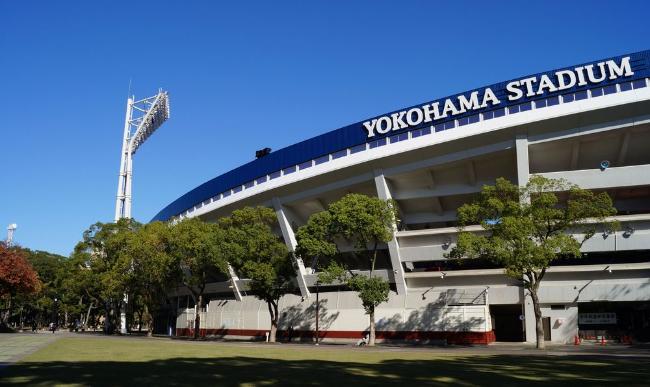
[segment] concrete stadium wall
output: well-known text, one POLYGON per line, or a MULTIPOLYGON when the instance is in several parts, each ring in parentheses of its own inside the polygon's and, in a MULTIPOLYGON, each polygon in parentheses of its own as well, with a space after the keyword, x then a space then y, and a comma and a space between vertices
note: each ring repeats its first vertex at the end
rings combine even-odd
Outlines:
MULTIPOLYGON (((474 344, 479 343, 485 344, 495 341, 490 317, 490 305, 518 305, 524 300, 523 290, 502 275, 488 275, 480 282, 480 276, 441 278, 412 278, 410 290, 405 296, 391 292, 389 301, 380 305, 376 311, 377 335, 379 341, 408 341, 426 343, 474 344)), ((650 270, 602 270, 598 272, 570 272, 548 273, 539 291, 543 317, 550 317, 551 341, 557 343, 571 343, 578 332, 578 304, 598 301, 621 302, 650 301, 650 270), (559 309, 551 305, 564 307, 559 309)), ((224 299, 213 299, 201 314, 201 335, 238 339, 263 339, 271 327, 267 305, 252 296, 244 296, 242 300, 224 299)), ((338 341, 355 342, 364 336, 369 328, 368 318, 357 295, 349 291, 328 291, 320 293, 319 329, 321 338, 326 341, 338 341)), ((280 316, 278 340, 311 341, 315 336, 316 298, 314 292, 310 298, 303 300, 299 295, 287 295, 280 300, 280 316)), ((177 320, 177 335, 192 335, 194 308, 180 310, 177 320)), ((524 310, 527 342, 534 342, 535 327, 531 300, 527 295, 524 310)))
MULTIPOLYGON (((376 311, 377 333, 378 341, 391 341, 446 342, 452 344, 486 344, 494 341, 489 315, 489 308, 485 305, 447 305, 442 293, 429 293, 423 298, 421 293, 411 293, 405 297, 392 292, 389 301, 379 306, 376 311)), ((229 338, 262 339, 271 326, 267 304, 248 295, 240 302, 233 300, 212 300, 201 315, 201 335, 229 338)), ((321 338, 326 341, 343 341, 354 342, 362 338, 369 330, 369 320, 357 295, 352 292, 320 292, 319 330, 321 338)), ((290 334, 292 340, 312 340, 315 334, 316 306, 315 295, 303 302, 301 296, 287 295, 280 300, 280 316, 278 340, 288 340, 290 334)), ((177 335, 191 335, 195 310, 191 308, 183 311, 177 318, 177 335)))

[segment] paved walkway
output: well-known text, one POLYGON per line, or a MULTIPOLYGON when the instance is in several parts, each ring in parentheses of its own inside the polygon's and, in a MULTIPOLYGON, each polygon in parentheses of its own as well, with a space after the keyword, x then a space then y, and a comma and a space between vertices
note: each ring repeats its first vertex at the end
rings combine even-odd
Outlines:
POLYGON ((17 361, 43 347, 57 340, 61 335, 53 334, 49 332, 40 332, 38 333, 12 333, 0 334, 0 370, 6 366, 17 361))

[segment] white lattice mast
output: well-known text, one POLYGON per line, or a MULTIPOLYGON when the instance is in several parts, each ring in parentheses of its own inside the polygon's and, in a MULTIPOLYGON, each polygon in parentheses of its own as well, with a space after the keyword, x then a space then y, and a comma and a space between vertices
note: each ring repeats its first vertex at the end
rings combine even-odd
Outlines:
MULTIPOLYGON (((133 156, 137 150, 170 116, 168 93, 160 90, 155 96, 139 100, 132 96, 127 99, 127 104, 119 174, 115 213, 115 221, 124 218, 131 218, 132 190, 132 172, 133 156)), ((120 331, 123 335, 127 333, 126 308, 129 296, 125 293, 121 308, 120 331)))
POLYGON ((167 92, 160 90, 155 96, 139 100, 135 100, 133 96, 128 98, 127 103, 125 122, 120 165, 115 213, 115 222, 122 218, 131 218, 132 190, 132 170, 133 156, 137 150, 146 140, 150 136, 170 117, 169 100, 167 92))
POLYGON ((8 225, 7 229, 7 233, 6 246, 10 247, 12 245, 14 233, 17 228, 17 224, 13 223, 13 224, 8 225))

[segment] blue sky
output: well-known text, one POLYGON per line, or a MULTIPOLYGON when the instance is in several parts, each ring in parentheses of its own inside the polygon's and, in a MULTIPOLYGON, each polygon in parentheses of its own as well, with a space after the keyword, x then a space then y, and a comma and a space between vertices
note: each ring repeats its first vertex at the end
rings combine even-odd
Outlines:
POLYGON ((161 87, 170 92, 172 118, 140 148, 134 162, 133 216, 146 222, 175 198, 205 181, 254 158, 254 151, 267 146, 275 149, 375 115, 458 92, 532 73, 615 55, 650 48, 649 2, 620 0, 579 2, 459 1, 266 1, 254 2, 170 1, 104 2, 0 1, 0 132, 1 150, 0 221, 2 239, 9 223, 18 223, 15 241, 27 247, 69 254, 85 229, 94 222, 113 220, 125 102, 130 78, 135 97, 151 96, 161 87))

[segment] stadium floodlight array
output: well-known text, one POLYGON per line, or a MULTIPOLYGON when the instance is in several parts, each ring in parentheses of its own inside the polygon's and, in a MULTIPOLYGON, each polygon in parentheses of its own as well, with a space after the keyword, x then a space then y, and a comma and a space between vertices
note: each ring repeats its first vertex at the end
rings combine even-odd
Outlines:
POLYGON ((132 124, 138 128, 132 138, 132 142, 131 149, 134 155, 141 144, 145 142, 148 137, 156 131, 169 117, 169 99, 167 93, 160 91, 156 96, 134 102, 133 108, 145 114, 132 120, 132 124), (139 104, 150 107, 148 110, 139 108, 139 104))
POLYGON ((128 98, 127 105, 121 156, 120 171, 117 194, 115 214, 115 222, 122 218, 131 218, 132 166, 132 160, 135 153, 139 148, 170 116, 169 99, 167 92, 161 90, 154 96, 136 101, 134 97, 128 98))

